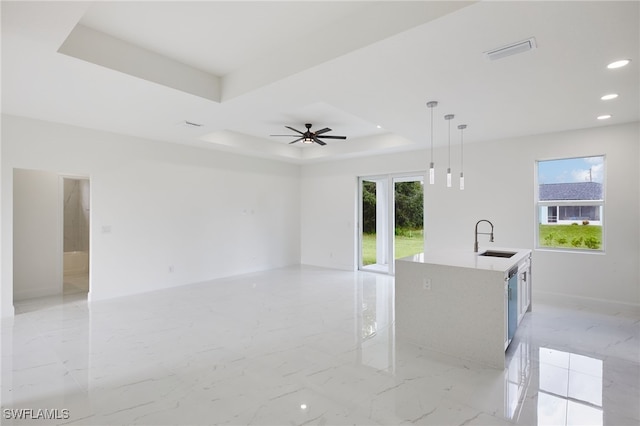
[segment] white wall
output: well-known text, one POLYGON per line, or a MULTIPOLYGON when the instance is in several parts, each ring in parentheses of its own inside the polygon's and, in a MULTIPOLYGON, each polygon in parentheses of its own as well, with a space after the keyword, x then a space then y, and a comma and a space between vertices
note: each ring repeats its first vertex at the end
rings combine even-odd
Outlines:
MULTIPOLYGON (((638 170, 638 154, 639 126, 635 124, 612 126, 465 145, 465 191, 445 188, 446 149, 436 149, 437 182, 435 186, 426 185, 425 204, 425 243, 429 249, 450 248, 473 249, 474 225, 480 219, 490 219, 495 225, 495 245, 534 248, 534 174, 535 160, 575 156, 606 155, 606 254, 567 253, 536 250, 534 254, 535 292, 640 305, 640 274, 638 261, 640 254, 640 178, 638 170)), ((428 167, 428 152, 403 153, 303 166, 302 172, 302 263, 352 270, 357 265, 355 241, 357 206, 354 202, 358 176, 424 170, 428 167)), ((455 178, 459 173, 457 161, 451 161, 455 178)), ((486 236, 480 236, 480 246, 487 245, 486 236)), ((453 146, 453 158, 457 159, 457 146, 453 146)))
POLYGON ((62 294, 62 263, 61 208, 60 177, 54 173, 32 170, 14 169, 14 192, 13 215, 14 219, 13 236, 13 283, 15 300, 58 294, 62 294))
POLYGON ((206 150, 10 116, 2 116, 2 235, 1 296, 3 316, 12 315, 13 248, 13 169, 18 168, 41 170, 70 175, 91 177, 91 271, 90 300, 97 300, 300 263, 300 201, 299 166, 269 160, 244 157, 233 154, 206 150))
MULTIPOLYGON (((7 316, 13 316, 14 312, 13 301, 6 299, 5 293, 11 293, 11 297, 13 297, 13 290, 5 290, 2 285, 3 281, 3 276, 2 267, 4 263, 3 250, 5 235, 3 230, 5 224, 4 203, 4 197, 2 194, 2 185, 1 183, 4 175, 3 168, 3 155, 4 147, 3 149, 2 135, 0 134, 0 318, 7 316)), ((0 336, 0 349, 2 349, 3 344, 3 340, 0 336)), ((0 133, 2 130, 2 124, 0 120, 0 133)), ((2 384, 2 380, 0 377, 0 385, 2 384)))
POLYGON ((355 270, 357 263, 357 177, 383 174, 413 172, 424 172, 424 154, 412 152, 396 154, 381 155, 342 161, 306 165, 302 167, 301 189, 302 193, 301 262, 305 264, 348 270, 355 270))
MULTIPOLYGON (((1 315, 13 314, 13 169, 21 168, 92 177, 91 245, 92 259, 91 300, 97 300, 298 263, 352 270, 356 264, 357 176, 422 171, 428 166, 428 152, 408 152, 325 163, 298 166, 262 159, 257 159, 3 115, 1 165, 2 178, 1 209, 1 315)), ((472 249, 474 223, 483 217, 494 221, 497 245, 533 248, 535 232, 533 194, 535 160, 568 156, 607 155, 606 254, 534 252, 535 292, 640 304, 640 218, 639 131, 638 123, 467 145, 465 151, 466 190, 444 189, 445 150, 437 149, 438 185, 425 189, 427 247, 455 247, 472 249)))

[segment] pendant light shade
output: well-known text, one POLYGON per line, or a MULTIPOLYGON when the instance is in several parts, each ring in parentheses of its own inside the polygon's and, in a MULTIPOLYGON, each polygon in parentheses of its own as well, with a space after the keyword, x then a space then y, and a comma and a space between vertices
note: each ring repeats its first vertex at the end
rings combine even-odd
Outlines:
POLYGON ((433 108, 438 105, 438 101, 431 101, 427 102, 427 106, 430 110, 431 124, 430 130, 431 134, 430 133, 431 139, 431 146, 430 150, 431 154, 430 160, 429 179, 430 184, 435 184, 435 170, 433 158, 433 135, 434 131, 433 126, 433 108))
POLYGON ((457 126, 460 131, 460 135, 461 153, 461 166, 460 179, 459 186, 460 190, 464 190, 464 153, 463 136, 463 132, 467 127, 467 125, 463 124, 457 126))
POLYGON ((448 122, 448 157, 447 180, 447 187, 451 187, 452 185, 451 166, 451 121, 454 117, 454 115, 453 114, 449 114, 444 117, 448 122))
POLYGON ((435 182, 435 174, 434 163, 432 162, 431 161, 429 173, 429 178, 430 184, 434 184, 435 182))

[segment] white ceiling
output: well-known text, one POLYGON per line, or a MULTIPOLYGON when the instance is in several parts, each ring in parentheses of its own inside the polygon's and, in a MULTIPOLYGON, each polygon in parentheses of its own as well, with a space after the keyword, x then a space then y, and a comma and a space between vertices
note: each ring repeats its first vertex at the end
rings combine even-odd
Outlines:
POLYGON ((305 1, 85 2, 11 2, 2 0, 2 112, 152 139, 280 159, 298 163, 404 150, 424 149, 429 143, 429 111, 425 102, 436 99, 440 105, 434 110, 436 145, 446 144, 445 114, 456 114, 451 126, 466 123, 465 143, 638 121, 640 117, 640 2, 568 2, 305 1), (328 140, 328 146, 288 144, 291 139, 268 136, 272 134, 290 134, 285 125, 303 130, 307 121, 316 129, 331 127, 336 135, 348 135, 348 140, 328 140), (488 61, 482 52, 535 36, 537 49, 497 61, 488 61), (606 64, 620 58, 633 59, 629 67, 607 71, 606 64), (616 100, 600 101, 600 96, 610 92, 620 93, 616 100), (613 118, 600 122, 594 117, 608 112, 613 118), (202 124, 198 129, 183 124, 185 120, 202 124))

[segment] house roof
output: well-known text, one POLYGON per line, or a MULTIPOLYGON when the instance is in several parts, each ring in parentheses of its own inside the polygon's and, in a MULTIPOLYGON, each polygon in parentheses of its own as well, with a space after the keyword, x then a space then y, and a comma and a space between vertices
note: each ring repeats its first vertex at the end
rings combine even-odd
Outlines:
POLYGON ((602 200, 602 184, 597 182, 574 182, 572 183, 564 183, 542 184, 539 185, 539 196, 541 201, 562 200, 602 200))

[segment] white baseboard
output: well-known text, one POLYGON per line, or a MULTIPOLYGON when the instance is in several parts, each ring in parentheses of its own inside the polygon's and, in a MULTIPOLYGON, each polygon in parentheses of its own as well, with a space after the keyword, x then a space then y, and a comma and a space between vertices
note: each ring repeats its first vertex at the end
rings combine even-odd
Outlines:
POLYGON ((553 304, 559 304, 578 309, 586 309, 613 315, 622 314, 640 317, 640 304, 636 304, 610 300, 563 294, 547 292, 534 292, 532 296, 534 308, 535 310, 535 303, 538 302, 553 304))
POLYGON ((13 318, 15 315, 15 309, 13 305, 3 308, 1 313, 0 318, 13 318))
POLYGON ((62 289, 41 288, 39 289, 32 289, 14 292, 14 299, 19 301, 37 298, 53 296, 62 295, 62 289))

